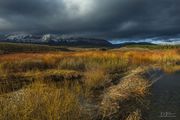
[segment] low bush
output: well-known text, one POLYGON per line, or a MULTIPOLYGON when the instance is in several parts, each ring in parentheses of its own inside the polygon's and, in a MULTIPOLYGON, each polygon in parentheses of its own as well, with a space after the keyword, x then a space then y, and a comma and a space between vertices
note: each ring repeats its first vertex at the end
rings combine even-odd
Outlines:
POLYGON ((12 72, 25 72, 35 70, 43 70, 47 69, 52 68, 52 66, 48 64, 47 64, 41 60, 24 60, 20 61, 13 61, 9 62, 11 61, 1 63, 1 67, 2 71, 9 73, 12 72))

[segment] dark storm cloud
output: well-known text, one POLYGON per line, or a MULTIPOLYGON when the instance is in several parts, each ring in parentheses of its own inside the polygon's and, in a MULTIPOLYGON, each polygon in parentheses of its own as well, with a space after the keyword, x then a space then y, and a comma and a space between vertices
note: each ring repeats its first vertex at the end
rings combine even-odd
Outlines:
POLYGON ((81 34, 86 33, 91 35, 107 37, 128 37, 135 36, 158 35, 165 35, 178 34, 180 31, 180 6, 179 8, 180 2, 179 0, 0 0, 0 32, 24 32, 47 33, 72 33, 81 34))

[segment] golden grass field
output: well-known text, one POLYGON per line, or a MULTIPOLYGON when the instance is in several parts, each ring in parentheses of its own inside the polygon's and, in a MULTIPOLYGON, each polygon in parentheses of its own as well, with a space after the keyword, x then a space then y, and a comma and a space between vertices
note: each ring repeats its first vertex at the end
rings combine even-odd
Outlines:
POLYGON ((59 51, 28 53, 19 52, 0 55, 0 120, 102 120, 138 120, 145 119, 144 113, 148 108, 149 102, 152 102, 147 98, 151 93, 151 82, 146 79, 143 75, 150 69, 158 68, 169 73, 180 69, 180 49, 178 48, 160 50, 162 49, 155 49, 151 50, 143 48, 142 49, 132 48, 133 49, 125 48, 126 49, 121 48, 119 49, 115 49, 104 51, 91 49, 78 51, 67 52, 59 51))

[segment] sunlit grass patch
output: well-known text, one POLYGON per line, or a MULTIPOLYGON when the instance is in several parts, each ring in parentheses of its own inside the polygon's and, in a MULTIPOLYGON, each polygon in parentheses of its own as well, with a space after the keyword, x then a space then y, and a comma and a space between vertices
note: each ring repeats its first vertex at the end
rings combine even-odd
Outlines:
POLYGON ((145 99, 145 97, 149 94, 149 90, 150 84, 147 80, 143 79, 140 75, 142 69, 140 68, 130 72, 128 76, 124 77, 120 82, 119 84, 113 86, 106 92, 102 101, 101 106, 102 115, 104 119, 127 119, 131 112, 133 112, 137 109, 141 109, 144 110, 147 106, 147 102, 145 99))
POLYGON ((89 118, 108 119, 138 120, 144 117, 143 111, 145 111, 148 104, 146 97, 149 93, 149 82, 141 75, 146 70, 143 68, 156 67, 162 70, 173 72, 179 70, 180 56, 179 50, 175 49, 163 49, 165 50, 158 49, 148 50, 150 49, 142 50, 135 49, 125 50, 118 49, 114 51, 110 50, 103 51, 95 50, 92 51, 88 50, 84 51, 68 52, 30 53, 27 54, 23 53, 19 53, 0 56, 0 96, 3 99, 0 99, 0 119, 25 119, 52 120, 57 119, 64 120, 68 119, 72 120, 88 120, 89 118))
POLYGON ((84 76, 84 82, 86 87, 90 89, 93 89, 94 87, 94 89, 99 87, 103 87, 105 83, 106 83, 108 79, 108 75, 106 73, 103 69, 93 69, 88 71, 87 71, 84 76))
POLYGON ((0 96, 1 97, 0 102, 0 119, 4 120, 5 119, 9 119, 20 120, 25 119, 23 120, 31 119, 46 120, 44 119, 51 120, 57 119, 62 120, 68 120, 66 119, 75 120, 82 120, 86 119, 88 120, 88 114, 82 107, 79 100, 78 96, 81 94, 79 90, 79 86, 75 86, 71 88, 67 87, 67 85, 63 86, 59 88, 40 83, 39 82, 33 84, 29 87, 8 95, 2 96, 0 96))
POLYGON ((86 64, 84 59, 80 57, 67 57, 63 58, 63 59, 59 61, 58 65, 57 65, 59 69, 65 69, 76 70, 80 70, 81 71, 85 69, 85 64, 86 64))

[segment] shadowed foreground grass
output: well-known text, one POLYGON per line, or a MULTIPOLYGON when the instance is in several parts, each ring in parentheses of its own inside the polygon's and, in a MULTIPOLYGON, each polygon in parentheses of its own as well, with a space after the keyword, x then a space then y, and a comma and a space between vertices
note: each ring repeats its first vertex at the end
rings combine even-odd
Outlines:
POLYGON ((155 67, 171 72, 179 69, 180 61, 180 51, 177 47, 173 49, 168 49, 160 50, 162 49, 148 50, 124 50, 92 51, 91 50, 83 52, 58 52, 36 53, 24 53, 4 54, 0 56, 0 120, 80 120, 90 120, 92 119, 97 120, 101 119, 108 120, 140 120, 145 118, 144 112, 148 109, 149 102, 148 98, 150 91, 151 83, 142 75, 151 67, 155 67))

